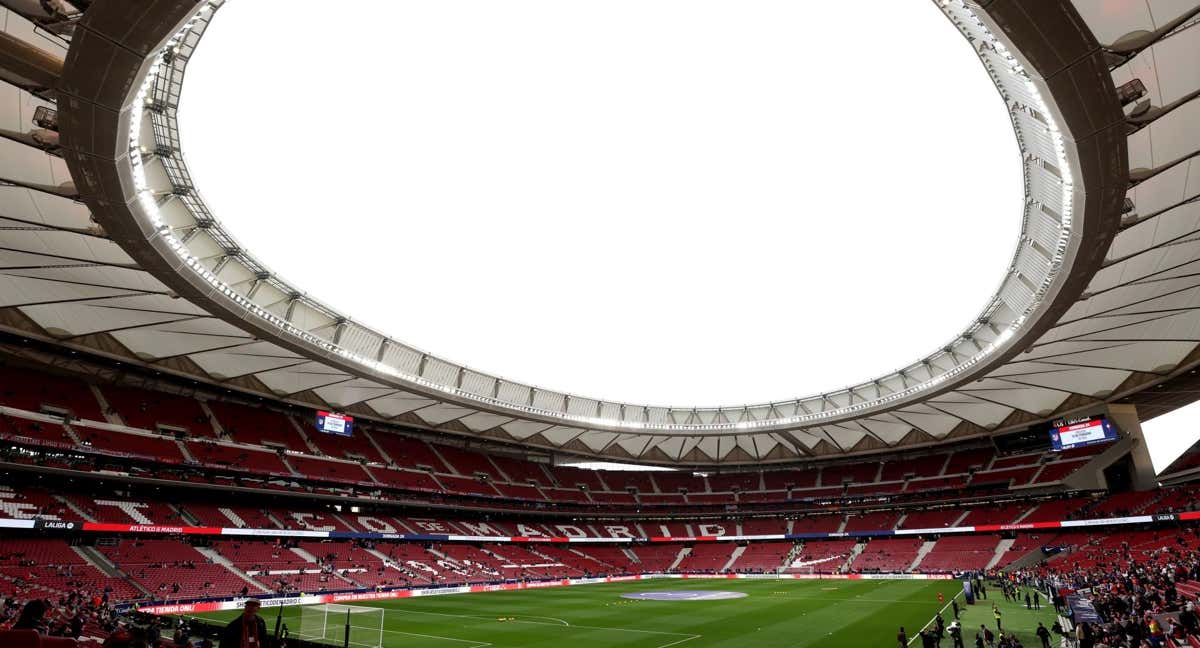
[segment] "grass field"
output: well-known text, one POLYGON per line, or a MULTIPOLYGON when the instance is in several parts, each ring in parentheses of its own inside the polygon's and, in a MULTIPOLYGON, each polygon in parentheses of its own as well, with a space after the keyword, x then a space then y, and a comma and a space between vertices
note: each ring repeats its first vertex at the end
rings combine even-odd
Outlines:
MULTIPOLYGON (((936 595, 943 592, 947 602, 962 589, 957 581, 862 580, 850 581, 662 579, 658 580, 501 592, 428 597, 356 605, 384 608, 384 645, 393 648, 520 648, 533 647, 624 648, 779 647, 861 648, 894 646, 898 627, 904 625, 912 638, 942 607, 936 595), (716 590, 747 593, 747 598, 706 601, 663 601, 623 599, 620 594, 666 590, 716 590)), ((1033 612, 999 598, 1006 628, 1016 632, 1028 646, 1038 645, 1032 634, 1039 620, 1050 627, 1054 618, 1053 608, 1033 612)), ((966 643, 970 646, 980 623, 993 624, 989 600, 962 612, 966 643)), ((284 621, 293 629, 300 627, 299 607, 284 610, 284 621)), ((240 612, 232 611, 202 615, 211 619, 230 620, 240 612)), ((273 628, 276 609, 263 609, 262 614, 273 628)), ((944 615, 949 623, 953 618, 948 608, 944 615)))

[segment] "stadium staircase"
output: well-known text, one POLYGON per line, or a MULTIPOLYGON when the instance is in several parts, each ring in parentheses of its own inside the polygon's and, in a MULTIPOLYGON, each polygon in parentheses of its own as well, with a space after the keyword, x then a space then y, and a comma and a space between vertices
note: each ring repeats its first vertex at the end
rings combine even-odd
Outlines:
POLYGON ((72 427, 72 426, 64 422, 62 425, 62 428, 67 435, 78 445, 82 445, 83 443, 77 433, 72 427))
POLYGON ((97 386, 89 383, 87 387, 99 404, 105 420, 109 423, 119 425, 124 425, 122 420, 97 386))
MULTIPOLYGON (((347 520, 337 513, 330 513, 331 517, 344 526, 352 531, 357 532, 363 531, 356 527, 347 520)), ((363 466, 364 470, 366 470, 366 466, 363 466)))
POLYGON ((1015 542, 1015 539, 1011 538, 1006 538, 1001 540, 997 546, 993 557, 984 568, 987 570, 991 570, 1002 560, 1004 556, 1011 548, 1015 542))
POLYGON ((289 550, 308 563, 315 564, 319 562, 316 556, 302 548, 298 547, 293 547, 289 550))
POLYGON ((1019 524, 1033 513, 1037 509, 1037 504, 1032 506, 1027 506, 1022 513, 1012 520, 1011 524, 1019 524))
POLYGON ((210 560, 213 564, 220 565, 243 580, 249 585, 263 592, 268 592, 272 590, 256 580, 237 567, 232 562, 217 551, 211 548, 196 546, 195 550, 203 555, 210 560))
POLYGON ((689 547, 682 547, 672 563, 668 566, 668 571, 674 571, 683 560, 691 553, 692 549, 689 547))
POLYGON ((189 511, 188 511, 178 504, 168 503, 169 509, 175 512, 183 521, 192 526, 205 526, 189 511))
POLYGON ((620 547, 621 551, 626 555, 629 560, 631 564, 636 565, 641 564, 641 560, 631 548, 625 547, 620 547))
POLYGON ((1046 557, 1039 547, 1034 547, 1027 553, 1003 566, 1000 571, 1007 573, 1012 572, 1041 563, 1046 557))
POLYGON ((131 585, 144 595, 153 596, 152 592, 123 571, 106 556, 94 547, 80 546, 69 547, 84 561, 110 578, 119 579, 131 585))
POLYGON ((225 430, 214 413, 208 405, 206 401, 197 399, 198 406, 205 416, 215 435, 219 438, 225 436, 225 430))
POLYGON ((408 576, 412 576, 412 572, 402 568, 395 559, 382 552, 372 548, 364 548, 364 551, 380 559, 386 569, 393 569, 400 573, 408 576))
POLYGON ((287 528, 287 525, 283 523, 283 521, 278 518, 273 511, 268 510, 264 511, 266 517, 278 528, 282 529, 287 528))
POLYGON ((923 542, 911 564, 908 567, 906 571, 912 572, 917 570, 922 561, 934 548, 936 544, 936 541, 927 541, 923 542))
POLYGON ((300 437, 311 454, 319 456, 325 455, 306 433, 303 427, 291 416, 285 417, 299 437, 300 437))
POLYGON ((183 457, 186 461, 199 463, 195 456, 191 454, 187 444, 177 439, 175 443, 183 457))
POLYGON ((721 572, 727 572, 730 568, 745 552, 747 547, 744 545, 740 545, 735 547, 727 562, 720 569, 721 572))
POLYGON ((804 542, 795 542, 788 553, 784 558, 778 571, 782 572, 794 563, 802 553, 804 542))
MULTIPOLYGON (((844 562, 840 564, 838 572, 843 573, 850 571, 850 566, 866 548, 866 543, 861 541, 855 543, 849 554, 844 562)), ((846 522, 844 519, 842 523, 842 528, 844 528, 846 522)))
POLYGON ((53 498, 63 504, 82 519, 89 522, 96 522, 96 519, 69 499, 60 495, 52 495, 53 498))

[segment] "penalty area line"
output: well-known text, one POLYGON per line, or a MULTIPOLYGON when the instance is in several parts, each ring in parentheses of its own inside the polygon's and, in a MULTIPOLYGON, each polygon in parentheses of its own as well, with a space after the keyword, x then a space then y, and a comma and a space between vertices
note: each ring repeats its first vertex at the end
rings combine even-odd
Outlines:
POLYGON ((462 643, 471 644, 470 648, 483 648, 494 645, 492 643, 484 642, 480 642, 475 640, 463 639, 442 636, 391 630, 385 630, 381 632, 396 634, 441 640, 462 643))
POLYGON ((679 640, 664 644, 657 647, 658 648, 667 648, 681 644, 702 637, 702 635, 697 634, 691 635, 679 640))

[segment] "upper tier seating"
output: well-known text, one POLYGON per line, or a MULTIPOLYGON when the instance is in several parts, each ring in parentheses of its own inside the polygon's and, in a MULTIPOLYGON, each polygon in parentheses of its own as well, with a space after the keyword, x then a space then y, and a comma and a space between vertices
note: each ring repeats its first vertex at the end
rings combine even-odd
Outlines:
POLYGON ((938 454, 914 459, 905 459, 887 460, 884 464, 881 476, 881 481, 890 481, 901 480, 909 476, 922 477, 931 477, 940 475, 943 467, 948 459, 948 454, 938 454))
POLYGON ((371 477, 367 474, 362 465, 354 462, 340 461, 331 461, 314 457, 290 455, 285 458, 297 472, 313 478, 356 483, 361 482, 373 483, 371 477))
POLYGON ((161 425, 185 430, 193 437, 216 437, 211 423, 195 399, 158 392, 113 385, 106 385, 100 388, 110 406, 128 426, 154 431, 161 425))
POLYGON ((83 443, 100 450, 111 453, 137 455, 171 463, 182 463, 185 459, 177 441, 172 438, 97 429, 89 427, 74 426, 75 433, 83 443))
POLYGON ((207 405, 227 438, 241 443, 280 446, 297 451, 307 452, 308 448, 289 420, 286 415, 262 408, 221 401, 209 401, 207 405))
POLYGON ((79 380, 35 371, 30 371, 7 365, 0 365, 0 404, 29 411, 49 413, 69 413, 76 419, 105 420, 98 401, 85 382, 79 380))
POLYGON ((821 473, 821 485, 826 486, 837 486, 847 481, 860 484, 876 481, 876 476, 881 464, 868 462, 857 462, 856 463, 828 466, 824 466, 821 473))
POLYGON ((202 464, 239 468, 246 471, 282 475, 291 475, 292 473, 282 461, 275 451, 267 449, 257 449, 247 446, 232 446, 215 443, 188 443, 186 447, 194 459, 202 464))
MULTIPOLYGON (((322 453, 329 457, 340 459, 364 460, 376 463, 384 463, 383 457, 363 433, 354 434, 349 437, 326 433, 314 429, 306 434, 310 441, 319 448, 322 453)), ((303 451, 308 452, 307 447, 303 451)))
POLYGON ((49 445, 63 447, 73 447, 77 444, 63 425, 46 421, 34 420, 12 417, 5 414, 0 414, 0 434, 7 436, 13 436, 26 437, 45 442, 49 445))
POLYGON ((424 441, 382 431, 360 428, 363 433, 371 436, 375 443, 385 452, 395 465, 408 468, 426 468, 443 474, 452 472, 424 441))

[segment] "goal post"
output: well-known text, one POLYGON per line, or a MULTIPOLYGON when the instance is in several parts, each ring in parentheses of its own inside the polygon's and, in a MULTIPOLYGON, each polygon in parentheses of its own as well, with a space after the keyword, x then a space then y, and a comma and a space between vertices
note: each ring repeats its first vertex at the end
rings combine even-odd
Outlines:
POLYGON ((292 636, 304 640, 329 644, 335 646, 343 646, 361 648, 382 648, 383 642, 385 609, 373 607, 332 604, 323 604, 301 607, 299 628, 291 631, 292 636))

